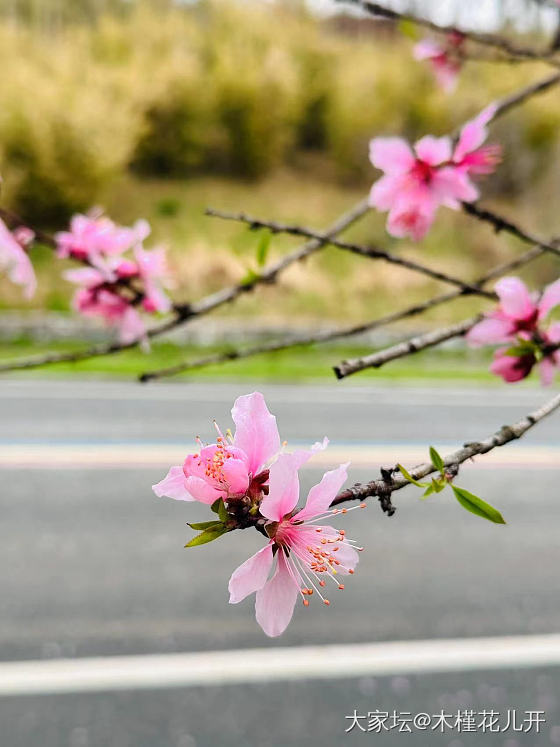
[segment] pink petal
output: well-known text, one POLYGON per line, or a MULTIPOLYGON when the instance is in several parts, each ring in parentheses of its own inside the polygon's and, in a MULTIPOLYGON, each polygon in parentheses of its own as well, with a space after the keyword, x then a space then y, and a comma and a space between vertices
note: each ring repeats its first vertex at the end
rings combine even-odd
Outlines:
POLYGON ((264 497, 260 505, 260 514, 273 521, 281 521, 297 504, 299 497, 299 486, 298 469, 301 465, 306 451, 293 454, 281 454, 277 460, 270 468, 269 485, 269 494, 264 497))
POLYGON ((438 201, 456 210, 459 202, 473 202, 479 195, 478 190, 470 181, 466 173, 454 167, 443 167, 434 176, 432 182, 431 187, 438 201))
POLYGON ((560 304, 560 279, 547 286, 538 304, 539 312, 539 319, 543 319, 552 309, 560 304))
POLYGON ((549 357, 544 357, 540 363, 539 369, 541 384, 544 386, 549 386, 553 383, 557 370, 555 363, 553 359, 549 357))
POLYGON ((103 283, 106 279, 105 275, 98 270, 93 268, 80 268, 65 271, 63 274, 64 278, 70 282, 87 287, 93 287, 103 283))
POLYGON ((122 344, 129 344, 140 340, 146 336, 146 327, 139 313, 133 307, 129 307, 123 315, 119 324, 119 339, 122 344))
POLYGON ((548 342, 553 344, 560 343, 560 322, 556 322, 549 327, 546 334, 546 338, 548 342))
POLYGON ((267 635, 271 637, 276 637, 284 632, 292 618, 296 601, 299 595, 299 584, 289 571, 283 552, 277 552, 278 562, 276 573, 256 594, 256 617, 257 621, 267 635))
POLYGON ((249 485, 249 476, 246 462, 236 459, 226 459, 222 469, 223 475, 228 487, 228 495, 239 494, 245 494, 249 485))
POLYGON ((523 320, 529 318, 534 314, 536 306, 523 281, 516 277, 506 277, 498 281, 495 286, 495 290, 500 299, 500 305, 503 312, 508 316, 516 320, 523 320))
POLYGON ((511 339, 514 332, 514 327, 511 321, 505 318, 493 317, 490 316, 484 319, 473 327, 466 335, 466 339, 470 345, 475 346, 490 344, 496 344, 506 342, 511 339))
POLYGON ((496 105, 492 104, 485 109, 475 118, 465 124, 460 133, 459 139, 454 152, 453 157, 455 161, 459 162, 469 153, 475 150, 483 143, 487 136, 487 130, 486 126, 494 116, 496 111, 496 105))
POLYGON ((389 234, 397 238, 412 237, 415 241, 419 241, 426 235, 432 224, 435 216, 436 208, 432 205, 428 208, 425 207, 421 208, 417 205, 407 206, 403 205, 392 209, 389 215, 387 223, 387 230, 389 234))
POLYGON ((181 466, 172 466, 166 477, 158 483, 152 486, 154 493, 159 497, 168 497, 176 500, 189 501, 195 500, 191 494, 186 490, 186 479, 181 466))
POLYGON ((374 183, 370 191, 368 204, 378 210, 383 211, 391 209, 395 204, 403 189, 403 176, 385 175, 374 183))
POLYGON ((414 166, 415 159, 412 150, 408 144, 404 139, 396 137, 379 137, 371 140, 369 146, 369 157, 372 165, 388 174, 395 175, 406 173, 414 166))
POLYGON ((443 48, 433 40, 425 39, 415 44, 413 51, 413 55, 416 60, 422 60, 440 56, 445 53, 443 48))
POLYGON ((430 165, 435 166, 439 165, 450 160, 452 147, 450 138, 446 136, 438 138, 433 136, 428 135, 419 140, 415 145, 414 149, 417 155, 421 160, 430 165))
POLYGON ((185 481, 185 485, 188 492, 192 495, 193 499, 205 504, 210 505, 220 498, 225 498, 227 494, 226 490, 221 490, 213 486, 212 484, 201 478, 193 476, 188 476, 185 481))
POLYGON ((237 568, 233 573, 230 579, 228 587, 230 594, 229 603, 235 604, 245 599, 248 595, 261 589, 267 581, 268 575, 273 563, 273 557, 272 542, 252 556, 237 568))
POLYGON ((506 352, 507 348, 503 348, 495 352, 494 360, 490 367, 490 371, 495 374, 502 377, 507 383, 513 383, 521 380, 527 377, 530 373, 535 362, 534 356, 530 355, 520 357, 508 355, 506 352))
POLYGON ((320 483, 312 487, 310 491, 304 508, 293 517, 293 520, 307 520, 319 515, 323 514, 328 511, 331 503, 337 494, 347 478, 347 470, 349 462, 340 466, 336 469, 325 473, 320 483))
POLYGON ((234 446, 244 451, 248 458, 250 472, 254 475, 258 474, 280 450, 281 444, 275 417, 268 410, 263 396, 259 391, 237 398, 232 409, 232 416, 236 426, 236 430, 234 438, 234 446))

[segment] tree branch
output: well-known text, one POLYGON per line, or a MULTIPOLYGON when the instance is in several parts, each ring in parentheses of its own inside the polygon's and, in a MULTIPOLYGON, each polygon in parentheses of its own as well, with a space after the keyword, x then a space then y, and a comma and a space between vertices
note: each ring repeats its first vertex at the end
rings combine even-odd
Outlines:
POLYGON ((466 37, 472 42, 497 49, 510 57, 525 60, 537 60, 546 61, 553 65, 558 65, 557 61, 552 58, 557 50, 549 48, 539 49, 518 46, 506 39, 498 36, 460 29, 454 26, 442 26, 426 19, 418 17, 411 13, 401 12, 386 8, 378 3, 365 0, 336 0, 336 2, 344 2, 356 6, 371 15, 397 21, 402 20, 417 24, 437 33, 445 34, 458 33, 466 37))
POLYGON ((378 368, 391 361, 437 345, 445 341, 465 334, 477 323, 481 320, 482 314, 455 324, 421 335, 412 338, 378 352, 354 359, 344 360, 333 368, 337 378, 341 379, 367 368, 378 368))
POLYGON ((448 274, 431 268, 415 261, 396 255, 377 247, 361 245, 329 238, 327 235, 299 225, 285 224, 259 219, 244 213, 230 213, 207 207, 206 214, 215 217, 247 224, 251 230, 267 229, 275 234, 280 233, 306 237, 318 240, 354 254, 376 260, 382 260, 391 264, 397 265, 439 281, 451 284, 461 289, 463 293, 478 295, 495 300, 496 296, 492 293, 470 284, 448 274))
MULTIPOLYGON (((481 441, 467 443, 461 448, 444 458, 444 464, 452 473, 459 469, 460 465, 478 455, 485 454, 494 449, 520 438, 529 430, 542 420, 560 407, 560 394, 558 394, 539 408, 512 425, 503 426, 492 435, 481 441)), ((384 506, 384 510, 391 516, 396 510, 391 503, 391 494, 405 487, 411 483, 395 468, 381 470, 382 477, 369 483, 357 484, 340 492, 330 505, 334 507, 348 501, 355 500, 361 501, 369 497, 378 497, 384 506)), ((419 480, 437 471, 432 463, 423 463, 410 470, 410 474, 414 479, 419 480)))
MULTIPOLYGON (((235 284, 207 296, 192 304, 174 305, 174 314, 173 318, 149 330, 146 335, 151 339, 170 331, 196 317, 204 315, 217 308, 236 299, 240 295, 251 292, 258 286, 275 282, 277 276, 293 264, 304 260, 325 246, 325 241, 312 239, 270 265, 248 282, 235 284)), ((28 370, 51 364, 69 362, 77 362, 96 357, 118 353, 138 346, 138 342, 130 343, 109 343, 93 346, 81 351, 46 354, 0 363, 0 373, 18 370, 28 370)), ((359 220, 368 210, 367 200, 363 199, 338 218, 324 234, 328 238, 341 232, 359 220)))
MULTIPOLYGON (((435 297, 426 301, 358 325, 321 331, 317 333, 299 336, 291 336, 284 340, 263 343, 244 349, 234 349, 214 354, 190 361, 184 361, 169 367, 143 373, 139 378, 140 382, 145 382, 216 364, 243 359, 264 353, 274 352, 305 345, 323 343, 372 331, 400 320, 419 315, 437 306, 451 301, 465 294, 458 289, 435 297)), ((539 247, 534 247, 516 259, 498 265, 474 282, 474 285, 481 285, 532 261, 545 252, 539 247)))

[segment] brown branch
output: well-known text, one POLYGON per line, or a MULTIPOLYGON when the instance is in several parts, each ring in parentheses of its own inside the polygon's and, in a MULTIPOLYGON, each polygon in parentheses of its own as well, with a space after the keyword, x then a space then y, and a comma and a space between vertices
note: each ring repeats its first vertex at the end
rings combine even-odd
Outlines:
POLYGON ((473 326, 481 320, 482 315, 477 316, 412 338, 378 352, 354 359, 344 360, 333 368, 336 378, 341 379, 367 368, 378 368, 391 361, 420 351, 438 345, 443 342, 456 337, 465 335, 473 326))
MULTIPOLYGON (((260 354, 278 351, 311 344, 319 344, 372 331, 395 322, 421 314, 437 306, 454 300, 464 295, 462 291, 457 289, 404 309, 358 325, 321 331, 313 334, 294 336, 278 341, 263 343, 244 349, 236 349, 220 352, 191 361, 184 361, 169 367, 143 373, 139 378, 140 382, 145 382, 216 364, 243 359, 260 354)), ((544 253, 540 247, 534 247, 516 259, 497 265, 473 284, 480 285, 499 277, 532 261, 544 253)))
POLYGON ((480 207, 475 203, 462 203, 463 210, 468 214, 483 222, 490 224, 494 229, 496 233, 504 231, 514 236, 527 243, 533 244, 539 247, 544 251, 560 256, 560 249, 553 243, 545 241, 525 230, 511 221, 489 210, 480 207))
POLYGON ((359 244, 337 240, 324 234, 302 226, 282 223, 259 219, 244 213, 229 213, 207 207, 206 214, 215 217, 247 224, 251 230, 267 229, 275 234, 280 233, 315 239, 351 253, 371 259, 380 260, 397 265, 439 281, 451 284, 461 289, 463 293, 478 295, 495 300, 496 296, 492 293, 470 284, 448 274, 431 268, 418 262, 396 255, 377 247, 371 246, 363 246, 359 244))
MULTIPOLYGON (((452 474, 458 471, 460 465, 478 455, 483 455, 494 449, 520 438, 529 430, 542 420, 560 407, 560 393, 544 404, 544 405, 510 426, 503 426, 492 435, 481 441, 467 443, 461 448, 444 458, 444 464, 452 474)), ((334 506, 353 500, 361 501, 370 497, 378 497, 385 511, 391 516, 395 510, 391 503, 391 494, 405 487, 411 483, 395 468, 381 470, 382 478, 367 483, 357 484, 340 492, 330 505, 334 506)), ((419 480, 437 471, 432 463, 423 463, 408 471, 414 479, 419 480)))
POLYGON ((358 7, 371 15, 397 21, 404 20, 417 24, 437 33, 445 34, 458 33, 466 37, 472 42, 497 49, 510 57, 525 60, 546 61, 550 64, 558 64, 556 60, 552 59, 556 49, 546 48, 541 50, 529 47, 521 47, 514 44, 505 38, 493 35, 460 29, 454 26, 442 26, 427 19, 418 17, 411 13, 401 12, 386 8, 378 3, 365 0, 335 0, 339 2, 344 2, 358 7))
MULTIPOLYGON (((240 295, 251 292, 260 285, 273 283, 279 274, 295 263, 304 260, 325 246, 325 241, 312 239, 270 265, 249 281, 235 284, 203 298, 191 304, 175 305, 173 318, 147 331, 148 338, 153 338, 172 330, 193 318, 204 315, 217 308, 236 299, 240 295)), ((138 342, 130 343, 109 343, 93 346, 80 351, 71 352, 51 353, 0 363, 0 373, 9 371, 33 369, 51 364, 83 361, 91 358, 114 354, 138 346, 138 342)), ((334 222, 324 235, 330 237, 340 233, 360 219, 368 210, 367 200, 365 199, 356 204, 334 222)))

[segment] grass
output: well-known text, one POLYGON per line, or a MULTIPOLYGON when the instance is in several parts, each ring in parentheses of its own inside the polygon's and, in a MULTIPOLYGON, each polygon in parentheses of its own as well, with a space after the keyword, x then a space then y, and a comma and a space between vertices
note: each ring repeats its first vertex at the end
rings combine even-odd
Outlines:
MULTIPOLYGON (((311 346, 255 356, 244 360, 215 365, 182 374, 173 378, 183 380, 232 380, 288 382, 336 381, 331 366, 342 359, 356 356, 365 353, 364 347, 333 345, 323 346, 311 346)), ((436 386, 444 382, 458 382, 476 384, 500 384, 499 380, 488 372, 489 355, 480 351, 441 350, 421 353, 396 361, 377 371, 369 370, 349 378, 348 383, 400 382, 419 381, 436 386)), ((132 379, 146 371, 168 366, 183 360, 192 360, 223 348, 215 347, 178 346, 172 343, 154 343, 150 354, 135 350, 75 363, 63 363, 15 374, 22 376, 47 377, 88 376, 132 379)), ((23 340, 0 346, 0 361, 30 356, 53 350, 66 351, 82 349, 83 345, 74 343, 39 345, 23 340)))

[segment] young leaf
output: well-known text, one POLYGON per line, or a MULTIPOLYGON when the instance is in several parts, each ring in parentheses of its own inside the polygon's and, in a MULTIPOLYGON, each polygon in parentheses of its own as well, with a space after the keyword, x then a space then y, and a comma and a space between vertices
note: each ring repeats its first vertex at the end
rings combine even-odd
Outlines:
POLYGON ((228 531, 228 529, 222 525, 206 530, 197 535, 185 545, 185 548, 193 547, 208 543, 215 540, 228 531))
POLYGON ((397 467, 404 477, 410 482, 415 485, 419 487, 425 488, 429 486, 429 483, 422 483, 413 478, 410 474, 401 464, 397 464, 397 467))
POLYGON ((225 524, 229 519, 230 517, 229 516, 224 502, 223 499, 220 499, 220 503, 218 505, 218 515, 221 522, 225 524))
POLYGON ((215 527, 222 526, 222 522, 217 520, 213 520, 209 521, 196 523, 188 523, 187 521, 188 526, 197 531, 206 530, 215 527))
POLYGON ((424 499, 428 497, 435 492, 433 485, 433 484, 427 487, 421 498, 424 499))
POLYGON ((442 474, 444 473, 444 463, 443 459, 434 447, 430 446, 429 452, 431 461, 434 467, 442 474))
POLYGON ((258 245, 257 244, 256 257, 258 267, 263 267, 266 261, 271 240, 271 234, 267 231, 263 231, 261 234, 258 245))
POLYGON ((459 503, 468 511, 476 515, 498 524, 504 524, 506 523, 500 512, 487 503, 479 497, 462 488, 452 485, 452 489, 459 503))
POLYGON ((251 269, 249 269, 244 277, 241 281, 241 285, 250 286, 254 284, 256 280, 260 277, 258 273, 251 269))
POLYGON ((217 514, 219 513, 219 507, 222 500, 223 499, 219 498, 217 500, 212 503, 210 507, 212 511, 213 512, 217 514))

